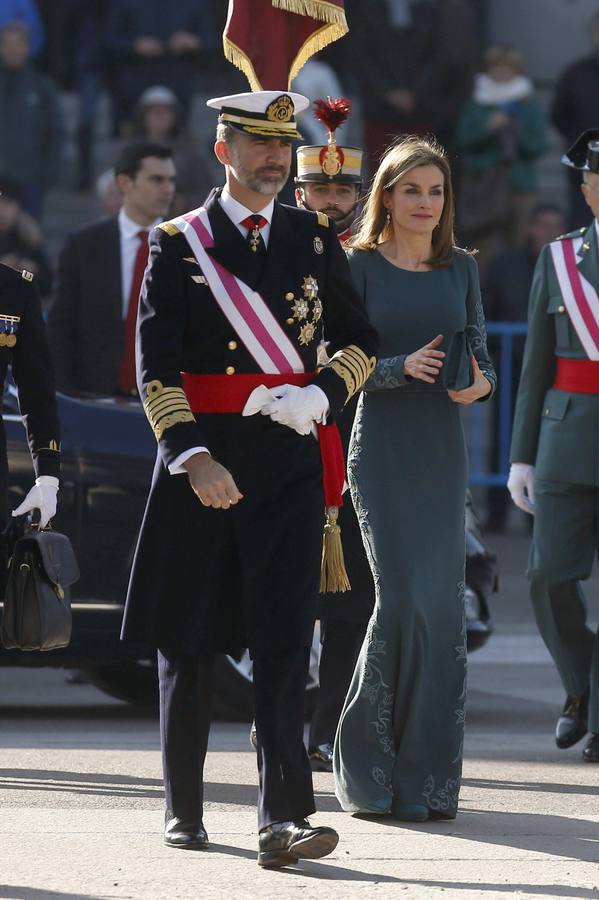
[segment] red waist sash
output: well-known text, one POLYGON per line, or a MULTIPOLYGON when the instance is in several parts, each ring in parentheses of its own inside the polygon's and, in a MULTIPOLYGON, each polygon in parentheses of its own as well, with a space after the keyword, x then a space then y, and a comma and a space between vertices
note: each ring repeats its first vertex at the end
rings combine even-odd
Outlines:
MULTIPOLYGON (((303 387, 312 381, 316 373, 263 374, 207 375, 182 372, 183 388, 193 413, 241 413, 244 406, 251 392, 260 385, 270 388, 285 384, 303 387)), ((343 505, 342 494, 345 477, 345 464, 342 444, 337 424, 317 425, 318 436, 323 470, 323 485, 326 507, 343 505)))
POLYGON ((553 387, 560 390, 577 393, 599 393, 599 362, 588 359, 572 359, 557 357, 557 365, 554 383, 553 387))

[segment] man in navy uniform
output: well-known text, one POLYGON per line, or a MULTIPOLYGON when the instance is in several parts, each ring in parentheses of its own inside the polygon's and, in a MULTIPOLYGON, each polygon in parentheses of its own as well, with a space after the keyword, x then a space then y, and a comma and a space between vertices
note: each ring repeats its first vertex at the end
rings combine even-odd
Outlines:
POLYGON ((536 266, 529 303, 529 325, 514 420, 508 488, 516 505, 535 516, 529 571, 531 596, 539 630, 554 660, 568 697, 556 728, 557 747, 571 747, 591 732, 582 754, 586 762, 599 762, 599 636, 588 627, 585 602, 580 582, 589 578, 599 542, 598 502, 599 496, 599 433, 597 425, 599 405, 599 128, 583 133, 561 161, 582 172, 582 194, 594 217, 591 224, 545 245, 536 266))
MULTIPOLYGON (((151 641, 158 647, 162 746, 167 808, 165 841, 173 847, 200 848, 208 844, 202 820, 202 771, 207 743, 214 653, 237 655, 247 646, 252 654, 259 779, 259 865, 275 867, 331 853, 339 838, 332 828, 313 828, 305 818, 315 811, 311 772, 303 741, 304 697, 318 592, 325 502, 330 508, 334 440, 327 426, 364 382, 375 365, 376 337, 353 285, 344 253, 327 216, 279 205, 274 199, 289 177, 296 114, 309 104, 301 95, 269 91, 212 99, 207 105, 220 111, 215 152, 226 171, 226 188, 214 191, 204 207, 158 227, 152 235, 150 261, 141 298, 138 325, 138 386, 160 450, 132 572, 123 625, 123 639, 151 641), (316 374, 318 346, 325 328, 331 361, 316 374)), ((332 518, 327 527, 330 540, 336 527, 332 518)))
MULTIPOLYGON (((3 388, 10 365, 18 394, 20 411, 24 422, 35 475, 35 483, 22 502, 13 512, 13 517, 38 509, 40 514, 39 523, 43 528, 55 514, 60 470, 59 427, 54 387, 54 377, 45 332, 39 297, 33 274, 25 270, 19 272, 0 263, 0 383, 3 388)), ((5 527, 8 516, 8 463, 3 422, 0 427, 0 530, 5 527)))

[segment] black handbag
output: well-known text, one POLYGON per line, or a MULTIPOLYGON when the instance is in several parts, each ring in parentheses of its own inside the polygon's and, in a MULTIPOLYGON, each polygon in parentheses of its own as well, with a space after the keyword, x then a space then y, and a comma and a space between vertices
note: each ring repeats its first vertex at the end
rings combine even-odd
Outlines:
POLYGON ((474 381, 471 358, 471 350, 466 332, 456 332, 453 336, 447 349, 444 364, 441 370, 441 381, 446 389, 457 390, 463 390, 471 386, 474 381))
POLYGON ((30 525, 11 523, 4 534, 8 567, 4 597, 4 610, 0 632, 0 638, 5 649, 36 650, 50 650, 65 647, 70 643, 72 625, 70 587, 79 577, 79 569, 69 538, 65 535, 49 529, 40 530, 30 525))

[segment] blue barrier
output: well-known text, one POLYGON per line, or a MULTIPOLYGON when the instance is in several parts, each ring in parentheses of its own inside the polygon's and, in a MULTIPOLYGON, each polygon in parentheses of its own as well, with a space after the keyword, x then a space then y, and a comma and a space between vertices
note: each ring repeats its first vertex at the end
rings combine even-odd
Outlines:
POLYGON ((509 468, 509 454, 513 413, 512 402, 513 350, 514 338, 526 335, 528 327, 526 323, 503 322, 487 322, 487 335, 499 337, 498 391, 489 404, 474 403, 468 408, 467 431, 470 462, 470 485, 506 486, 509 468), (499 443, 497 471, 493 471, 493 459, 492 436, 489 435, 491 416, 499 416, 499 443))

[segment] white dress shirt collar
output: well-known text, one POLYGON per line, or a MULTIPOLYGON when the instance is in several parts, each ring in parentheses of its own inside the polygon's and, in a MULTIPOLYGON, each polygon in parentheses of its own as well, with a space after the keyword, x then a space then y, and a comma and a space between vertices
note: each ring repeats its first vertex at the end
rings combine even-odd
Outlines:
MULTIPOLYGON (((241 224, 244 219, 256 213, 246 207, 234 198, 225 186, 221 193, 219 200, 221 206, 228 217, 236 226, 244 238, 246 237, 249 229, 245 226, 241 224)), ((268 246, 271 223, 274 211, 274 197, 266 206, 257 213, 266 219, 266 224, 261 229, 261 233, 265 246, 268 246)))
POLYGON ((129 239, 135 237, 139 232, 144 230, 149 232, 163 220, 161 218, 157 218, 153 223, 147 226, 143 226, 133 221, 126 213, 122 206, 118 214, 118 223, 121 236, 125 239, 129 239))
MULTIPOLYGON (((220 196, 220 203, 229 218, 239 227, 242 221, 250 215, 256 214, 238 201, 230 194, 227 187, 224 187, 220 196)), ((274 197, 266 206, 257 213, 264 217, 269 225, 271 224, 274 208, 274 197)))

